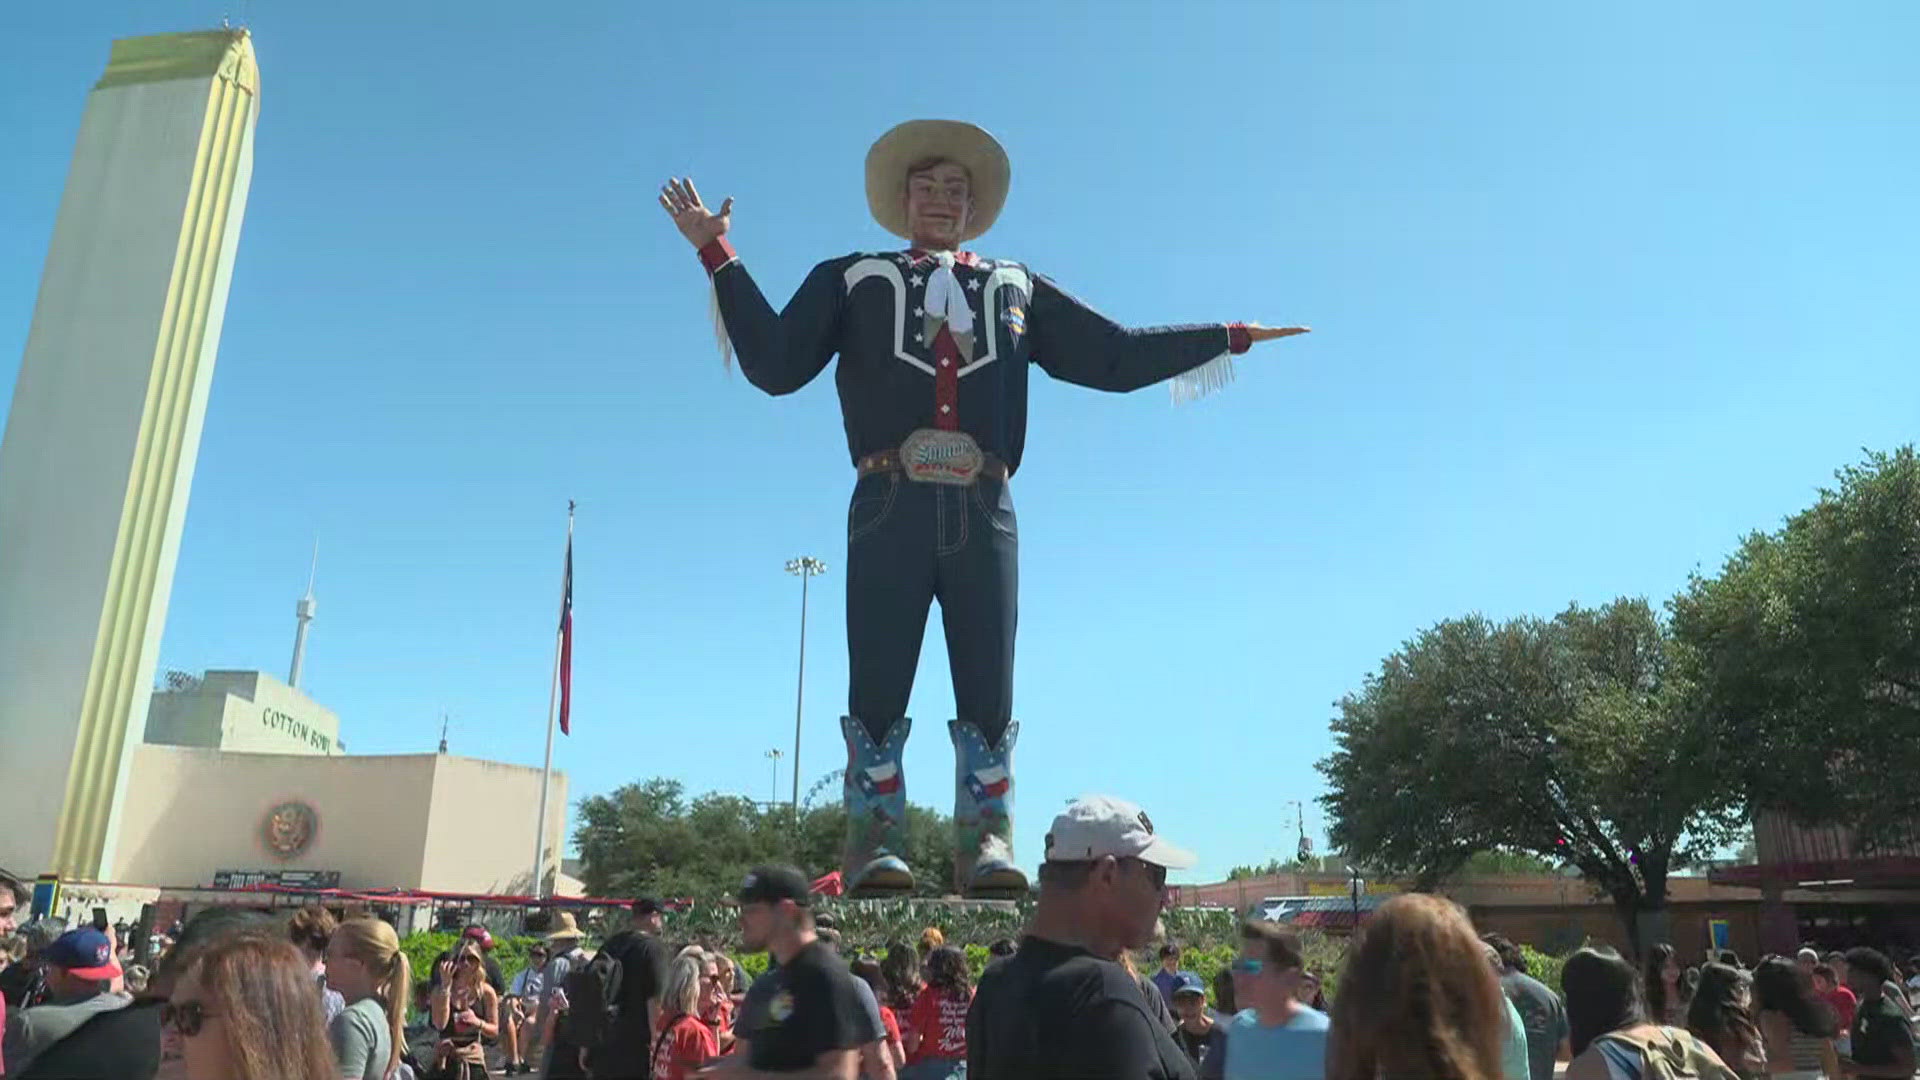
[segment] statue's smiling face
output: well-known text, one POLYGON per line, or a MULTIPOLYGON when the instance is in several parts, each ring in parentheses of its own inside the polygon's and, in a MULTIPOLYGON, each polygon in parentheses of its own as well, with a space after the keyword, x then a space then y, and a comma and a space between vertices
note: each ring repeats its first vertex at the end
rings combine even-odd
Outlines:
POLYGON ((918 165, 909 170, 905 192, 907 222, 916 246, 931 250, 949 250, 957 247, 965 234, 973 209, 970 175, 964 167, 954 162, 941 160, 918 165))

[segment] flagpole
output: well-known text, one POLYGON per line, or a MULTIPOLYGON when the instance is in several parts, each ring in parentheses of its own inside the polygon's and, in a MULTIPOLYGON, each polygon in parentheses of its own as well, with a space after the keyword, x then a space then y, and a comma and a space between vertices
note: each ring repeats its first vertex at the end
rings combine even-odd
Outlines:
MULTIPOLYGON (((552 773, 552 763, 560 678, 561 651, 564 639, 564 626, 557 623, 545 749, 535 841, 531 895, 537 899, 543 896, 545 842, 552 773)), ((574 502, 570 499, 567 536, 567 550, 570 557, 574 528, 574 502)), ((564 617, 567 600, 567 571, 563 568, 562 613, 564 617)))

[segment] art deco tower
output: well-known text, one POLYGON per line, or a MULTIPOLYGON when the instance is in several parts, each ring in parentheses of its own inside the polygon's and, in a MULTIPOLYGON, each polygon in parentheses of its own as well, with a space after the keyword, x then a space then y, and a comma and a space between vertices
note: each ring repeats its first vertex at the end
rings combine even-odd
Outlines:
POLYGON ((143 729, 252 169, 259 77, 250 38, 242 29, 124 39, 113 44, 106 70, 87 100, 0 449, 0 790, 6 793, 10 825, 0 832, 0 864, 17 873, 55 872, 84 880, 110 877, 131 751, 143 729))

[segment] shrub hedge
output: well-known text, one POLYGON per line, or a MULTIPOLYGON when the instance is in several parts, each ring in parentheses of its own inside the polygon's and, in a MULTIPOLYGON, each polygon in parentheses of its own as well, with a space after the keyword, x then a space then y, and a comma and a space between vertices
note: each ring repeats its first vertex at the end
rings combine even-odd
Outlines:
MULTIPOLYGON (((990 958, 986 944, 1001 937, 1017 938, 1029 910, 957 909, 906 900, 875 903, 827 903, 822 908, 833 912, 849 955, 883 955, 891 942, 915 943, 924 928, 938 927, 948 941, 963 945, 973 977, 978 979, 990 958)), ((1181 968, 1198 974, 1208 987, 1211 1003, 1214 978, 1229 965, 1239 949, 1238 920, 1230 911, 1172 910, 1165 915, 1166 938, 1183 946, 1181 968)), ((704 934, 712 935, 754 979, 768 968, 767 954, 743 952, 731 908, 709 907, 671 916, 664 936, 674 945, 704 934)), ((1346 939, 1305 929, 1301 934, 1308 969, 1320 975, 1327 997, 1335 995, 1346 951, 1346 939)), ((410 935, 401 942, 419 984, 430 978, 433 959, 458 942, 457 933, 423 932, 410 935)), ((533 936, 497 937, 493 956, 509 981, 526 966, 527 950, 542 939, 533 936)), ((1564 959, 1521 944, 1530 974, 1559 994, 1564 959)), ((1136 967, 1149 974, 1158 968, 1157 948, 1135 952, 1136 967)), ((590 940, 582 944, 591 953, 597 943, 590 940)))

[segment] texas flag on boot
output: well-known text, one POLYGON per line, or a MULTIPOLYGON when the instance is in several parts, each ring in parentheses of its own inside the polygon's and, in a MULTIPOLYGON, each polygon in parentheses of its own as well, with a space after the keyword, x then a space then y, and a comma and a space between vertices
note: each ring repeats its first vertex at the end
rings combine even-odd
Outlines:
POLYGON ((900 778, 898 765, 891 763, 883 763, 878 765, 861 769, 856 775, 856 783, 863 794, 870 798, 897 793, 900 789, 900 778))
POLYGON ((967 789, 977 803, 1005 796, 1010 787, 1010 776, 1003 766, 996 765, 973 771, 966 780, 967 789))

